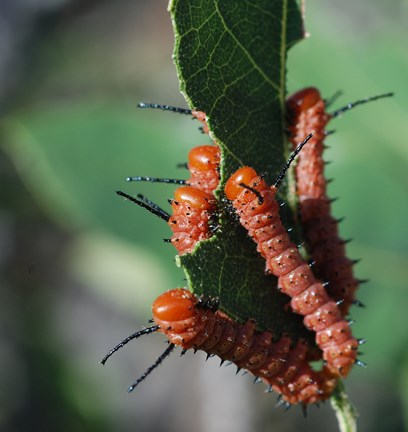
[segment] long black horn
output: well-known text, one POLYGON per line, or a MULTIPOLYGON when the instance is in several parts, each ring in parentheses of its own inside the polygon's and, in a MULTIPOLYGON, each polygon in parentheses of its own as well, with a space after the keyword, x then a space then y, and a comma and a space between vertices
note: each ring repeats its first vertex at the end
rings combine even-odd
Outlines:
POLYGON ((155 332, 159 329, 159 325, 153 325, 155 326, 148 327, 134 333, 129 336, 123 340, 121 342, 108 352, 108 354, 102 359, 101 363, 104 365, 109 358, 117 351, 129 342, 134 339, 138 338, 143 335, 149 334, 155 332))
POLYGON ((172 342, 169 345, 163 353, 158 357, 153 365, 152 365, 128 388, 128 392, 132 392, 136 386, 146 378, 153 370, 157 368, 170 353, 174 350, 175 346, 172 342))

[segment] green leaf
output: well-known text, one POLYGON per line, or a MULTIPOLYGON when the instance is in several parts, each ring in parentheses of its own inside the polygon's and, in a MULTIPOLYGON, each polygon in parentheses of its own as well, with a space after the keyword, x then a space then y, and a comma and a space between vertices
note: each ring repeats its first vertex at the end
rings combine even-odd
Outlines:
MULTIPOLYGON (((212 135, 220 146, 223 154, 221 169, 221 187, 236 168, 248 164, 260 172, 266 172, 266 178, 270 183, 286 159, 286 144, 284 128, 284 113, 286 58, 287 49, 303 37, 303 27, 299 5, 293 0, 268 0, 233 2, 222 0, 174 0, 170 5, 176 37, 175 58, 181 89, 191 107, 206 112, 212 135)), ((256 250, 256 246, 232 215, 227 205, 222 207, 220 218, 220 228, 210 241, 201 243, 193 253, 181 257, 179 261, 184 270, 191 289, 194 293, 219 297, 221 308, 231 316, 242 322, 249 318, 255 318, 259 330, 271 329, 277 337, 283 332, 289 333, 294 339, 301 337, 312 339, 313 335, 302 326, 302 318, 285 308, 290 299, 276 290, 276 278, 265 275, 265 261, 256 250)), ((221 188, 218 192, 221 203, 225 202, 221 188)))
POLYGON ((288 47, 303 37, 303 27, 299 7, 294 0, 266 0, 233 2, 226 0, 174 0, 170 6, 176 37, 175 60, 178 71, 181 89, 191 107, 206 112, 211 130, 224 152, 222 174, 227 177, 240 166, 249 165, 260 171, 267 171, 267 178, 270 182, 284 161, 285 148, 283 107, 285 95, 286 54, 288 47))

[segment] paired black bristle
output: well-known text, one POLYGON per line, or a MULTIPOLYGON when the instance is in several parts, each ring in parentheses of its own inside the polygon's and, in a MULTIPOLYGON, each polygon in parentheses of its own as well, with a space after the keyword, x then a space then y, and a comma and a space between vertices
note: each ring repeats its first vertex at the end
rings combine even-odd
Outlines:
POLYGON ((260 192, 254 188, 250 186, 245 184, 246 183, 240 183, 239 186, 252 192, 257 196, 258 200, 258 204, 261 205, 263 204, 264 200, 260 192))
POLYGON ((164 220, 168 222, 170 218, 170 215, 158 206, 152 202, 141 195, 140 194, 138 195, 139 199, 133 197, 121 191, 116 191, 117 194, 147 210, 153 214, 164 220))
POLYGON ((291 154, 278 175, 273 185, 275 188, 279 188, 280 185, 285 177, 288 170, 294 160, 298 154, 307 142, 312 138, 313 134, 309 134, 296 148, 291 154))
POLYGON ((359 105, 360 105, 373 101, 383 98, 391 97, 395 94, 392 92, 387 93, 367 98, 366 98, 350 103, 339 109, 338 109, 331 114, 331 117, 334 118, 355 107, 359 105))
POLYGON ((141 102, 137 104, 138 108, 140 108, 157 109, 166 111, 170 111, 176 113, 190 115, 192 115, 192 110, 190 109, 182 108, 169 105, 162 104, 150 103, 141 102))
POLYGON ((170 343, 168 347, 166 349, 146 371, 130 386, 129 385, 128 391, 129 393, 133 391, 137 385, 141 383, 153 370, 157 368, 170 353, 174 350, 175 346, 173 343, 170 343))
POLYGON ((123 340, 106 354, 104 358, 102 359, 101 363, 104 365, 109 358, 117 351, 125 345, 132 340, 140 337, 141 336, 155 332, 160 328, 158 325, 153 325, 155 326, 148 327, 134 333, 129 336, 123 340))
POLYGON ((127 176, 126 181, 130 182, 137 181, 147 182, 160 183, 170 184, 187 185, 186 180, 180 179, 161 178, 145 176, 134 176, 132 177, 128 177, 127 176))

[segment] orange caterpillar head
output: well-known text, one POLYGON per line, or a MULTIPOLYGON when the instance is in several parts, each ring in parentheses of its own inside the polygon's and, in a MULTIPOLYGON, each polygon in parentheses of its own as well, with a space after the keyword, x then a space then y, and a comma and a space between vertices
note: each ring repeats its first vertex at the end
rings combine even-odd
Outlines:
POLYGON ((244 189, 242 185, 253 186, 252 181, 259 176, 254 169, 250 167, 246 166, 237 170, 228 180, 225 187, 225 193, 228 199, 232 201, 238 198, 244 189))
POLYGON ((160 327, 159 331, 166 335, 171 343, 177 345, 181 345, 185 348, 190 348, 189 342, 194 341, 196 337, 203 329, 205 325, 202 315, 202 309, 196 307, 198 300, 196 296, 187 289, 177 288, 166 292, 158 297, 153 303, 152 308, 154 322, 160 327))
POLYGON ((289 116, 291 117, 296 116, 312 107, 321 100, 321 96, 319 91, 313 87, 308 87, 297 92, 292 95, 287 99, 286 104, 289 116))
MULTIPOLYGON (((177 189, 174 194, 174 203, 185 203, 192 207, 193 209, 198 210, 208 210, 212 209, 215 203, 215 200, 212 196, 205 192, 195 188, 187 186, 184 186, 177 189)), ((177 209, 177 204, 173 204, 173 209, 177 209)))
POLYGON ((188 290, 179 288, 177 289, 173 289, 162 294, 153 302, 152 309, 154 320, 159 321, 167 322, 180 321, 192 318, 195 316, 195 306, 197 302, 196 297, 188 290))
POLYGON ((220 152, 218 147, 214 146, 207 145, 205 146, 199 146, 192 149, 189 153, 188 157, 189 165, 189 170, 194 169, 201 172, 202 171, 217 170, 220 162, 220 152))

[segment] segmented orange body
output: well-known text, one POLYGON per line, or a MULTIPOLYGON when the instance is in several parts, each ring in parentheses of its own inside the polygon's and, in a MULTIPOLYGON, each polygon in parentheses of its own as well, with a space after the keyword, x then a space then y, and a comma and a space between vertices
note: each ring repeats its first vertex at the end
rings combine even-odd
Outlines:
POLYGON ((354 262, 346 257, 345 242, 339 235, 337 220, 331 216, 331 202, 327 195, 327 182, 324 175, 325 162, 323 158, 325 131, 326 127, 332 116, 326 112, 325 102, 316 88, 310 87, 297 92, 288 98, 286 104, 288 116, 288 128, 290 132, 290 139, 294 149, 299 140, 307 133, 313 133, 313 137, 298 156, 296 168, 297 190, 302 226, 306 242, 311 256, 315 263, 315 271, 322 279, 330 282, 327 289, 331 297, 336 301, 342 300, 343 302, 339 307, 343 315, 347 314, 355 299, 355 292, 358 287, 358 281, 354 276, 352 267, 354 262))
POLYGON ((214 190, 218 187, 219 181, 219 175, 220 153, 218 146, 207 145, 203 146, 198 146, 190 150, 188 157, 188 166, 191 176, 186 182, 189 185, 195 188, 203 191, 209 194, 213 194, 214 190))
POLYGON ((176 189, 172 203, 173 215, 169 218, 168 223, 173 232, 171 242, 176 248, 180 255, 192 252, 197 242, 211 237, 211 233, 209 227, 211 217, 215 210, 216 202, 213 196, 201 190, 188 186, 184 186, 176 189))
POLYGON ((243 167, 231 176, 225 187, 226 197, 230 199, 240 219, 240 223, 248 230, 248 234, 257 244, 257 250, 266 259, 266 270, 278 278, 278 285, 282 292, 291 297, 291 307, 293 311, 304 316, 304 322, 307 328, 316 332, 316 343, 322 350, 324 359, 330 372, 343 377, 347 375, 356 361, 358 342, 352 335, 349 324, 343 317, 336 303, 329 297, 323 284, 316 279, 308 264, 302 258, 295 244, 291 241, 279 215, 279 205, 275 197, 277 190, 274 186, 269 187, 263 179, 251 167, 243 167))
MULTIPOLYGON (((194 248, 197 242, 211 237, 211 232, 209 228, 209 222, 215 210, 216 202, 213 194, 219 183, 220 148, 216 145, 205 145, 198 146, 190 150, 188 157, 188 166, 191 176, 186 182, 191 188, 181 187, 175 191, 174 199, 172 203, 173 213, 169 220, 169 224, 174 233, 172 237, 171 241, 178 251, 180 255, 191 252, 194 248)), ((203 124, 203 132, 209 134, 209 129, 206 120, 206 115, 204 112, 193 110, 191 115, 203 124)))
POLYGON ((312 371, 306 359, 308 347, 305 341, 299 341, 293 346, 291 339, 283 335, 278 341, 274 342, 272 333, 268 331, 260 333, 255 330, 255 322, 251 319, 241 326, 222 312, 198 306, 198 299, 189 291, 185 289, 173 289, 159 296, 152 305, 153 321, 160 327, 158 331, 166 335, 171 343, 186 349, 202 350, 211 355, 217 355, 223 360, 231 361, 240 368, 245 369, 260 378, 277 392, 282 395, 284 400, 292 404, 308 404, 327 399, 331 394, 337 382, 337 378, 327 367, 320 372, 312 371))

